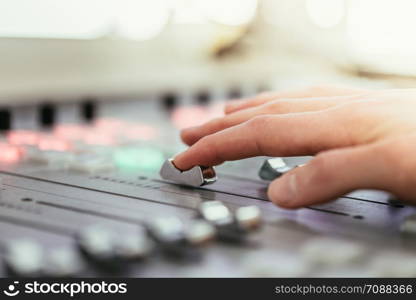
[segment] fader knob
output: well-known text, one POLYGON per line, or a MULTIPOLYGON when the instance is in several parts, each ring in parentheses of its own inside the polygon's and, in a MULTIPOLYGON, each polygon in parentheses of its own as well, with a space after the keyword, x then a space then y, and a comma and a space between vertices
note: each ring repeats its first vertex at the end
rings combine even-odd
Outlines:
POLYGON ((211 241, 215 238, 216 232, 216 230, 214 226, 207 222, 203 220, 195 220, 190 224, 188 229, 186 231, 186 238, 189 243, 193 245, 203 245, 211 241))
POLYGON ((36 277, 42 275, 42 270, 44 263, 44 252, 41 246, 37 242, 27 239, 21 239, 19 240, 14 240, 10 242, 6 246, 6 254, 4 260, 9 274, 13 276, 26 277, 36 277))
POLYGON ((91 226, 86 228, 79 233, 77 237, 78 245, 82 252, 88 260, 95 264, 97 267, 112 271, 116 271, 119 269, 120 265, 117 254, 115 250, 114 243, 115 236, 112 231, 106 228, 96 225, 98 226, 91 226))
POLYGON ((206 201, 201 204, 199 208, 199 212, 204 219, 211 223, 212 223, 217 226, 221 226, 231 224, 233 221, 233 217, 230 211, 222 202, 218 201, 206 201))
POLYGON ((273 180, 281 176, 295 168, 303 166, 304 165, 299 165, 291 166, 286 163, 283 158, 273 158, 265 160, 259 171, 259 177, 264 180, 273 180))
POLYGON ((407 216, 403 221, 400 227, 400 231, 404 234, 410 235, 412 236, 416 236, 416 214, 412 214, 412 215, 407 216))
POLYGON ((259 228, 261 224, 261 213, 260 209, 256 206, 243 206, 245 207, 241 207, 236 210, 235 215, 236 220, 241 227, 247 230, 251 230, 259 228))
POLYGON ((156 243, 160 246, 162 250, 167 256, 171 257, 184 259, 187 258, 196 258, 200 255, 195 248, 191 247, 192 245, 187 238, 185 227, 183 223, 179 218, 175 217, 159 217, 152 220, 147 224, 147 230, 150 237, 154 239, 156 243))
POLYGON ((150 255, 155 246, 153 242, 148 237, 144 232, 140 232, 136 234, 127 234, 119 237, 116 243, 115 247, 115 251, 117 255, 121 260, 126 261, 133 261, 145 259, 146 257, 150 255))
POLYGON ((46 262, 44 268, 44 272, 47 276, 58 277, 73 277, 80 276, 86 267, 84 262, 76 250, 70 247, 63 247, 59 248, 53 249, 47 253, 46 262))
POLYGON ((235 242, 240 243, 246 239, 247 230, 239 225, 235 219, 234 215, 231 212, 222 202, 218 201, 204 201, 199 207, 198 212, 203 219, 215 226, 217 231, 217 235, 220 240, 231 242, 235 242))

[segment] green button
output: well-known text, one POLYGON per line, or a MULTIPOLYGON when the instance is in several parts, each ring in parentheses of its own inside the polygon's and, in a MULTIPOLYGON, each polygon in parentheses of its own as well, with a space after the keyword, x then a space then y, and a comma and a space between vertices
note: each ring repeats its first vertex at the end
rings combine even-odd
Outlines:
POLYGON ((120 170, 125 171, 155 171, 159 169, 163 163, 165 159, 162 151, 156 148, 146 147, 131 147, 127 148, 123 148, 115 151, 113 158, 116 165, 120 170))

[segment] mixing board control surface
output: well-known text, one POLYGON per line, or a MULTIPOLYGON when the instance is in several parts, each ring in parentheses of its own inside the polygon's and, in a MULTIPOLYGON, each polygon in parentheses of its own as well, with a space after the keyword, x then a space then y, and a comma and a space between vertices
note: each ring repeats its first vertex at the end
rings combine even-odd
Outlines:
MULTIPOLYGON (((18 126, 0 136, 0 240, 2 260, 2 275, 47 276, 92 276, 110 274, 127 276, 416 276, 416 260, 413 255, 416 248, 414 217, 416 209, 398 202, 385 192, 365 190, 353 192, 329 203, 293 211, 279 208, 268 201, 266 196, 267 182, 258 178, 258 171, 266 158, 262 157, 227 163, 217 168, 218 180, 214 184, 195 188, 183 186, 162 179, 158 172, 164 161, 185 148, 178 139, 178 129, 204 121, 218 114, 221 105, 170 108, 162 114, 158 102, 153 101, 104 103, 97 113, 99 118, 88 124, 76 121, 58 108, 56 117, 48 119, 48 128, 43 127, 27 129, 18 126), (260 223, 260 213, 262 228, 241 234, 238 230, 230 232, 221 222, 230 222, 242 227, 260 223)), ((304 164, 309 157, 285 158, 285 162, 294 166, 304 164)))

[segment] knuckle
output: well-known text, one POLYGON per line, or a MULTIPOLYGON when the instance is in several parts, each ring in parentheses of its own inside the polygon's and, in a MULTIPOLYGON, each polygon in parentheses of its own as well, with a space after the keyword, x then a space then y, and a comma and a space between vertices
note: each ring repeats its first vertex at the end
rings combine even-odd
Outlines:
POLYGON ((211 137, 209 136, 205 136, 203 137, 197 142, 196 146, 198 146, 203 152, 203 150, 208 148, 211 143, 211 137))
POLYGON ((257 116, 251 119, 247 122, 247 126, 254 131, 262 130, 266 127, 269 122, 270 118, 269 116, 257 116))
POLYGON ((223 128, 226 127, 227 127, 228 123, 226 118, 222 117, 221 117, 211 120, 208 124, 208 126, 213 128, 214 129, 218 130, 223 128))
POLYGON ((339 120, 340 124, 344 124, 345 130, 356 134, 360 132, 365 128, 371 130, 375 128, 373 123, 372 112, 374 110, 374 106, 372 107, 362 102, 348 102, 335 107, 325 110, 326 115, 333 118, 335 120, 339 120), (373 128, 367 128, 371 126, 373 128))
POLYGON ((212 160, 217 160, 218 156, 218 153, 215 140, 210 134, 209 136, 205 136, 200 139, 195 146, 201 157, 205 157, 206 158, 208 157, 214 159, 212 160))

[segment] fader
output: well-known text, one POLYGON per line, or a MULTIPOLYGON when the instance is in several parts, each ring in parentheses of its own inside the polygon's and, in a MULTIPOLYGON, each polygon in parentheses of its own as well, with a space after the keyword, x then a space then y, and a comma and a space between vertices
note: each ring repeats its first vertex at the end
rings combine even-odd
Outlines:
POLYGON ((303 165, 290 165, 283 159, 285 158, 276 157, 278 158, 273 158, 265 160, 259 171, 259 177, 264 180, 272 180, 276 178, 281 176, 286 173, 297 167, 301 166, 303 165))
POLYGON ((191 169, 186 171, 182 171, 177 168, 174 164, 173 159, 167 159, 163 165, 160 171, 160 175, 162 178, 182 184, 196 187, 214 183, 217 179, 215 171, 213 167, 196 166, 191 169))

